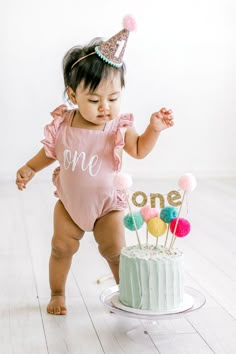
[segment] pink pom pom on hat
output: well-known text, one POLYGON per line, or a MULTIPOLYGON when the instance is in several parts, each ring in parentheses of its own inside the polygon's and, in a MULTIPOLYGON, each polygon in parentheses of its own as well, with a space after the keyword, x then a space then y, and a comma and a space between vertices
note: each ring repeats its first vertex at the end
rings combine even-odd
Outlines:
POLYGON ((136 30, 137 27, 135 19, 130 15, 126 15, 123 19, 123 27, 129 31, 131 32, 132 31, 136 30))
POLYGON ((106 62, 111 65, 118 68, 122 66, 124 62, 122 62, 129 35, 129 32, 134 31, 136 28, 136 24, 135 19, 130 15, 128 15, 124 17, 123 22, 123 29, 105 42, 95 48, 95 51, 98 56, 106 62))

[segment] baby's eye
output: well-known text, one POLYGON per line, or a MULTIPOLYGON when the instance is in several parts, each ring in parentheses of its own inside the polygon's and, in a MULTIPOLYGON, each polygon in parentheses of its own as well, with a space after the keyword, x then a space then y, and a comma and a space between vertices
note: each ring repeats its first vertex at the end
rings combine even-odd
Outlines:
POLYGON ((117 100, 119 98, 112 98, 108 101, 112 102, 117 100))
POLYGON ((92 103, 98 103, 100 101, 96 100, 93 100, 89 99, 88 101, 92 103))

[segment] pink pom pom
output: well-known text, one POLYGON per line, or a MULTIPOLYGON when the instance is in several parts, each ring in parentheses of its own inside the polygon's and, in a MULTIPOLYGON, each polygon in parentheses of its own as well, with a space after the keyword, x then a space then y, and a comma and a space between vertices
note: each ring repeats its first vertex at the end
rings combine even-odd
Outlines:
POLYGON ((143 220, 144 218, 145 222, 147 222, 151 219, 158 216, 159 214, 157 208, 151 208, 150 205, 146 204, 148 205, 146 205, 142 208, 140 209, 140 213, 143 217, 143 220))
POLYGON ((181 176, 178 183, 180 188, 184 190, 185 191, 193 191, 196 187, 197 184, 196 179, 191 173, 186 173, 185 175, 181 176))
POLYGON ((172 220, 170 224, 170 229, 172 233, 173 234, 178 237, 184 237, 188 235, 190 231, 191 227, 189 221, 183 218, 176 218, 172 220), (177 228, 176 225, 176 221, 177 223, 177 228))
POLYGON ((130 188, 132 185, 132 179, 130 175, 126 173, 120 173, 116 175, 115 174, 114 181, 114 185, 116 189, 120 190, 124 190, 130 188))
POLYGON ((123 27, 129 31, 132 31, 136 30, 136 22, 134 18, 130 15, 126 15, 123 20, 123 27))

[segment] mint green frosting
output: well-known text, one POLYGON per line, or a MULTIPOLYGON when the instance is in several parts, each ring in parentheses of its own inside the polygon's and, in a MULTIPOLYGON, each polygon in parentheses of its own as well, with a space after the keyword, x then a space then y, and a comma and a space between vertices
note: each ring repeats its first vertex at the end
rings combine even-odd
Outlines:
POLYGON ((121 253, 119 274, 120 278, 119 291, 119 300, 126 306, 138 309, 157 311, 165 311, 172 310, 179 307, 183 301, 183 295, 184 291, 183 282, 183 255, 181 251, 175 249, 170 252, 162 246, 156 247, 154 245, 142 246, 142 250, 138 245, 123 248, 121 253))

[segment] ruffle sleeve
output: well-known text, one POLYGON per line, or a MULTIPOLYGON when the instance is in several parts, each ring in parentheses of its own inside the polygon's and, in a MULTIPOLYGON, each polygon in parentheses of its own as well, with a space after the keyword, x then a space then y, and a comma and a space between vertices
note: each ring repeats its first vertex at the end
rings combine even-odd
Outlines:
POLYGON ((125 133, 127 128, 133 126, 133 115, 131 114, 123 114, 125 115, 121 115, 119 121, 117 125, 116 132, 115 144, 114 149, 114 153, 115 171, 119 171, 121 167, 121 163, 122 151, 125 144, 125 133))
POLYGON ((58 107, 52 112, 50 113, 53 118, 52 122, 44 127, 44 134, 45 138, 41 141, 44 145, 45 152, 46 154, 49 158, 56 159, 55 147, 55 143, 58 130, 60 126, 63 122, 65 118, 65 114, 67 111, 67 106, 63 104, 58 107))

